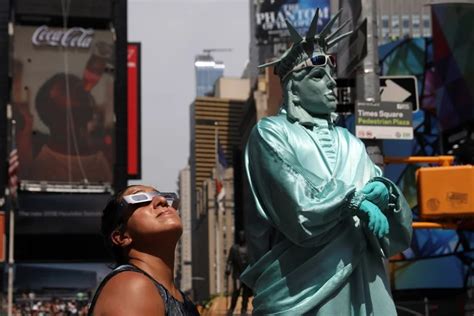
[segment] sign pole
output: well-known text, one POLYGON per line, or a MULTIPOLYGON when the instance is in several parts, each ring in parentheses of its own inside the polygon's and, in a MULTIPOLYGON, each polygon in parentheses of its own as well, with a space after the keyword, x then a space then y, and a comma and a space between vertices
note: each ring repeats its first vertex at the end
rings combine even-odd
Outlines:
MULTIPOLYGON (((15 216, 15 211, 17 204, 17 188, 11 187, 9 182, 9 185, 10 208, 9 213, 9 232, 8 259, 8 282, 7 305, 7 312, 8 316, 13 316, 13 301, 14 279, 14 238, 15 216)), ((10 123, 9 140, 9 148, 11 153, 16 147, 16 123, 13 119, 11 104, 8 104, 7 109, 7 118, 10 123)))
POLYGON ((13 294, 14 272, 14 209, 12 205, 9 212, 9 244, 8 267, 8 301, 7 305, 8 309, 8 316, 13 316, 13 294))
MULTIPOLYGON (((367 49, 367 53, 362 62, 362 67, 359 67, 356 73, 356 93, 358 101, 367 102, 380 102, 380 85, 378 71, 379 71, 378 58, 378 41, 376 23, 376 0, 361 0, 361 17, 366 19, 367 23, 367 36, 366 41, 367 49)), ((380 167, 383 168, 382 140, 372 139, 374 140, 364 140, 369 155, 373 162, 380 167)), ((357 104, 355 109, 357 112, 357 104)))

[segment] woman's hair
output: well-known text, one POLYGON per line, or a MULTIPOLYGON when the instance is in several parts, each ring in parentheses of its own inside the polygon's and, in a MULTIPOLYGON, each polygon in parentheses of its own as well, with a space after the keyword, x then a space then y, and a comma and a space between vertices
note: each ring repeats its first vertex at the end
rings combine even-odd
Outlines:
POLYGON ((103 210, 101 222, 101 232, 103 236, 106 248, 110 251, 115 260, 118 266, 119 265, 128 263, 128 258, 124 253, 123 248, 113 243, 111 237, 112 232, 117 229, 124 219, 123 217, 122 204, 122 199, 124 194, 127 190, 136 185, 131 185, 115 194, 109 201, 103 210))

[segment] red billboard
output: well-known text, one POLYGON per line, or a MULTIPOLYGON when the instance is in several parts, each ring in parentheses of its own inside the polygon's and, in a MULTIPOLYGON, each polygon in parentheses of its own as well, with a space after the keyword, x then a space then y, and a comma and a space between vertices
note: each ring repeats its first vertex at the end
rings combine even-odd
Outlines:
POLYGON ((127 146, 128 150, 127 155, 127 172, 130 179, 141 179, 141 125, 140 127, 141 89, 140 73, 141 67, 141 47, 140 43, 128 43, 127 60, 127 68, 128 74, 127 84, 128 88, 127 117, 127 146))

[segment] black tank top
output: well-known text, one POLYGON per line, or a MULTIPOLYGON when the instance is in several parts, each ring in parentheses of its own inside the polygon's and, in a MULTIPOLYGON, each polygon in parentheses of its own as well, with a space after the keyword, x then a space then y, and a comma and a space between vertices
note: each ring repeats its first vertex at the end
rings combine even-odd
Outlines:
POLYGON ((186 295, 180 291, 185 302, 181 302, 177 300, 170 294, 166 288, 155 280, 148 274, 144 271, 132 265, 122 265, 116 268, 103 279, 96 292, 91 302, 88 314, 90 316, 92 316, 95 305, 101 291, 107 282, 114 276, 119 273, 126 271, 131 271, 140 273, 144 275, 150 279, 154 284, 163 300, 165 308, 165 315, 174 316, 190 316, 199 315, 198 311, 194 304, 190 301, 186 295))

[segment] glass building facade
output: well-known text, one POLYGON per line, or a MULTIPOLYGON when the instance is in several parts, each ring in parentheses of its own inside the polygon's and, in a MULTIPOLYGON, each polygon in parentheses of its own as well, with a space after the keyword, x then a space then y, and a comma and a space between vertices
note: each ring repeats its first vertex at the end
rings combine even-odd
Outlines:
POLYGON ((216 81, 223 75, 225 67, 224 63, 214 60, 212 56, 208 54, 202 55, 197 55, 195 59, 196 83, 196 96, 214 96, 214 89, 216 81))

